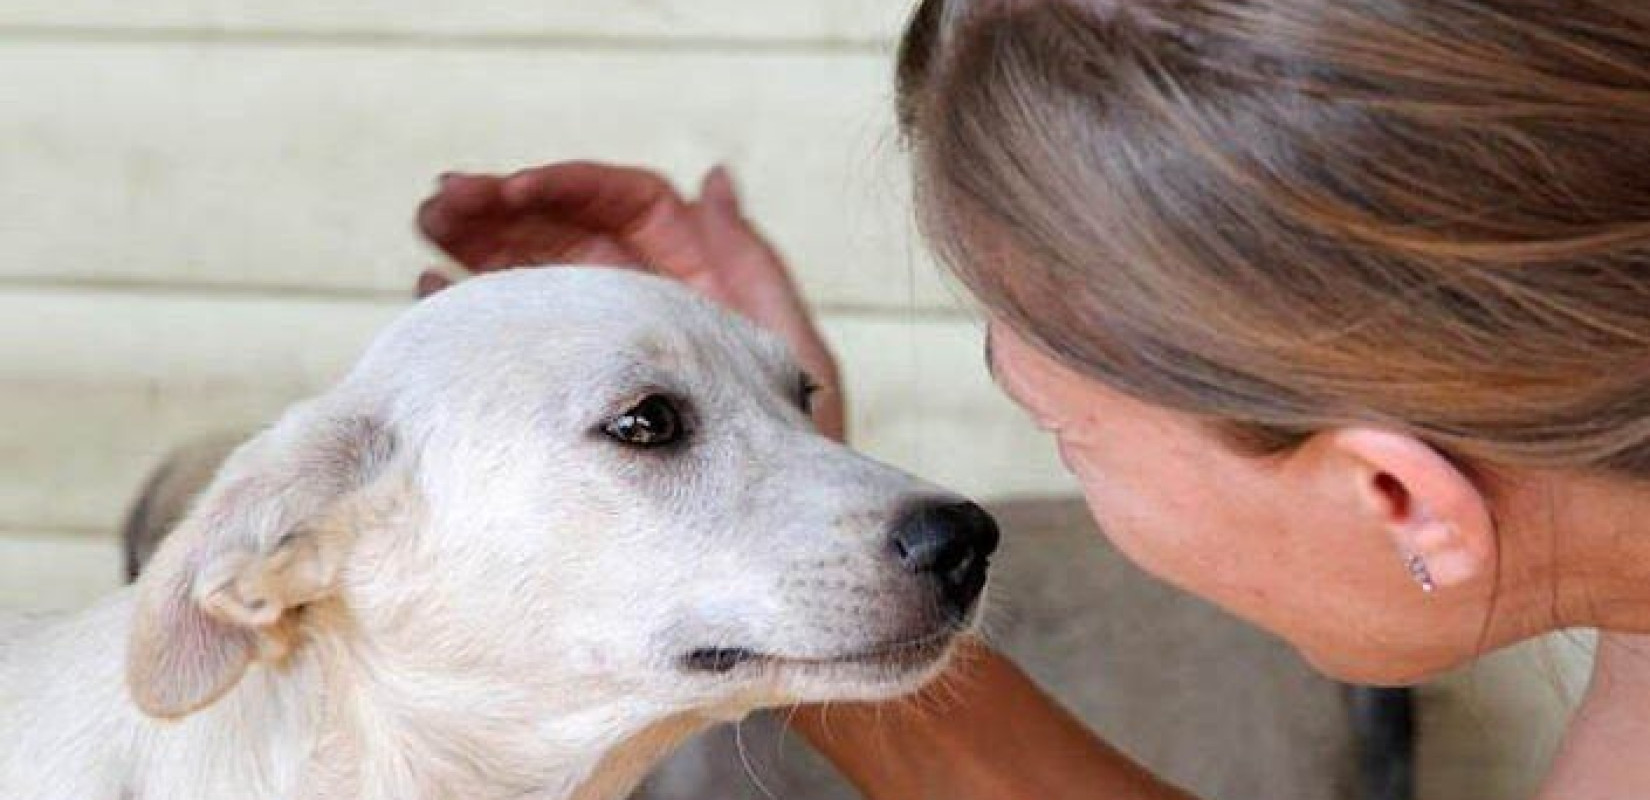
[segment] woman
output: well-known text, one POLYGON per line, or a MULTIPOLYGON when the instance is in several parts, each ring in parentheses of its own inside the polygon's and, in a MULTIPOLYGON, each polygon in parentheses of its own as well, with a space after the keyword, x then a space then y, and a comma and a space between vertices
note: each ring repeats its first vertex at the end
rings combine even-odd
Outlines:
MULTIPOLYGON (((1117 0, 928 0, 913 17, 899 57, 899 115, 913 158, 924 233, 989 314, 989 357, 1002 388, 1053 434, 1104 530, 1142 566, 1283 636, 1326 673, 1349 681, 1404 684, 1533 636, 1576 626, 1603 630, 1595 676, 1542 797, 1650 798, 1650 638, 1650 509, 1650 6, 1616 0, 1117 0)), ((726 173, 713 170, 697 199, 684 199, 646 170, 564 163, 506 177, 450 176, 420 214, 427 234, 474 270, 553 260, 642 264, 680 279, 787 336, 823 384, 835 385, 835 368, 779 258, 743 220, 726 173)), ((1003 660, 983 652, 958 685, 967 698, 938 713, 843 709, 801 725, 871 798, 1185 797, 1094 739, 1003 660)), ((820 403, 819 424, 841 436, 842 405, 820 403)))

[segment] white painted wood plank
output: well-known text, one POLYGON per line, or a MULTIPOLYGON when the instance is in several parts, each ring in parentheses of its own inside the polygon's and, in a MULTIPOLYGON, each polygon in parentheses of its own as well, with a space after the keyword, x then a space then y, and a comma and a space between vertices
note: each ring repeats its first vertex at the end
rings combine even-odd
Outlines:
POLYGON ((323 387, 346 368, 361 344, 400 307, 396 304, 284 300, 44 291, 0 294, 0 418, 8 420, 0 434, 0 525, 109 530, 121 519, 124 506, 155 459, 183 440, 222 429, 247 429, 271 419, 286 405, 323 387))
POLYGON ((93 538, 36 531, 0 529, 0 611, 56 611, 76 609, 85 606, 118 586, 121 579, 121 557, 118 545, 112 537, 93 538))
POLYGON ((855 445, 871 454, 971 496, 987 500, 1020 496, 1075 495, 1080 491, 1060 463, 1051 441, 995 387, 985 366, 982 351, 983 329, 968 321, 912 320, 886 316, 853 316, 825 318, 826 332, 840 356, 851 410, 850 435, 855 445))
POLYGON ((432 0, 150 0, 140 3, 115 0, 10 0, 0 7, 0 25, 57 28, 223 31, 280 31, 309 33, 366 32, 406 34, 589 37, 640 37, 670 39, 797 40, 808 42, 886 42, 894 37, 912 3, 886 0, 609 0, 594 3, 580 0, 471 0, 467 3, 432 0))
MULTIPOLYGON (((326 386, 351 363, 370 335, 398 310, 399 304, 118 292, 43 290, 0 292, 0 420, 0 525, 98 531, 114 528, 144 475, 165 452, 191 438, 215 431, 247 429, 269 420, 287 405, 326 386)), ((838 344, 848 381, 856 442, 872 454, 982 498, 1067 492, 1071 489, 1043 438, 992 387, 980 361, 977 330, 969 322, 855 315, 826 317, 827 334, 838 344)))
POLYGON ((0 42, 0 208, 0 280, 262 287, 402 294, 431 254, 411 231, 414 208, 444 169, 505 170, 559 159, 591 158, 659 165, 687 186, 718 160, 731 163, 747 192, 747 208, 791 258, 811 299, 826 308, 941 308, 955 299, 912 242, 903 171, 887 108, 889 66, 881 56, 830 54, 488 50, 209 44, 0 42))

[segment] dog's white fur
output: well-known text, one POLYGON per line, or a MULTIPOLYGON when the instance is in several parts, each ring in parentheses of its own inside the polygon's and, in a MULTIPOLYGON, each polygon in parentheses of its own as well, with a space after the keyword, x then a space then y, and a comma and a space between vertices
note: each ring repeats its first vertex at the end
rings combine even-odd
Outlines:
POLYGON ((71 619, 0 631, 0 797, 87 800, 258 800, 262 798, 619 798, 657 758, 700 727, 770 704, 889 696, 913 690, 939 669, 956 625, 937 610, 931 587, 891 562, 886 529, 903 506, 943 492, 817 436, 797 400, 801 375, 779 342, 663 280, 618 270, 563 268, 511 272, 470 281, 415 306, 380 336, 340 386, 297 407, 234 454, 134 587, 71 619), (600 435, 601 424, 648 394, 663 392, 686 403, 690 444, 658 451, 629 448, 600 435), (722 671, 689 668, 685 654, 713 647, 743 648, 765 656, 722 671))

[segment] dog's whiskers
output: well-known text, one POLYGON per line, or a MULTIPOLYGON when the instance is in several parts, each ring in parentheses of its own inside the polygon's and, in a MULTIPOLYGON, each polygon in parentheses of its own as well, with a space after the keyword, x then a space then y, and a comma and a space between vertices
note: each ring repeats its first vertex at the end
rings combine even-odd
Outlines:
POLYGON ((743 735, 743 720, 734 723, 734 735, 736 750, 739 756, 743 770, 752 783, 761 794, 769 800, 780 800, 767 786, 757 772, 746 747, 743 735))

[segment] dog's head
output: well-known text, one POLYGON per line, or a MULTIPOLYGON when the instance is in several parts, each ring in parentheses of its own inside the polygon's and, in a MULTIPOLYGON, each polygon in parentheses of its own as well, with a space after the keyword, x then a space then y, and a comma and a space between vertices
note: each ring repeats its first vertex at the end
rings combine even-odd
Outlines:
POLYGON ((293 410, 233 456, 142 577, 128 670, 134 697, 152 715, 179 716, 213 701, 257 661, 275 664, 316 637, 354 637, 432 671, 453 671, 552 690, 599 685, 683 709, 890 696, 914 689, 934 673, 975 614, 998 531, 979 507, 819 436, 808 418, 810 381, 777 340, 667 281, 625 271, 563 268, 518 271, 473 280, 418 305, 385 331, 339 387, 293 410))

